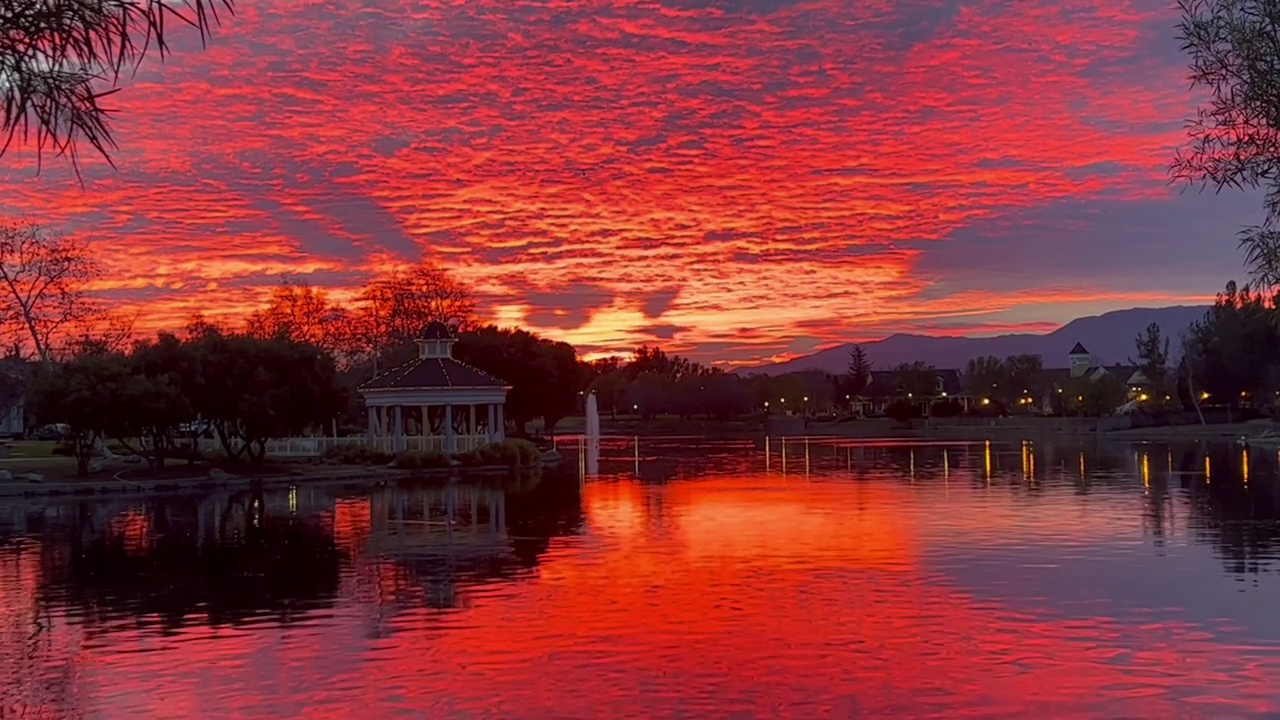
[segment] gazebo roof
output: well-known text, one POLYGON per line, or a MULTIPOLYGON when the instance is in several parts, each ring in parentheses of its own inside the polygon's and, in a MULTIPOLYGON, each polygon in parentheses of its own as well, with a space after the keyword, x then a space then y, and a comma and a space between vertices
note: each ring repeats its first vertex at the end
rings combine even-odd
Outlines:
POLYGON ((1069 353, 1069 355, 1088 355, 1089 353, 1079 341, 1074 346, 1069 353))
POLYGON ((506 388, 507 383, 478 369, 450 357, 440 358, 425 358, 419 357, 375 377, 358 388, 362 392, 392 390, 414 390, 472 388, 506 388))

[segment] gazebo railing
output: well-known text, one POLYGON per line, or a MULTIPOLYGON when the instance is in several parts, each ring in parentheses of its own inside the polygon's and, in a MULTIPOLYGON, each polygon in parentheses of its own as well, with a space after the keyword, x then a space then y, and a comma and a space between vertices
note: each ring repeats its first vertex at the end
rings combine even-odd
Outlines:
MULTIPOLYGON (((367 436, 349 436, 345 437, 296 437, 267 440, 265 451, 266 457, 283 458, 306 458, 319 457, 332 447, 345 446, 366 446, 394 454, 400 452, 445 451, 445 436, 408 436, 401 438, 371 438, 367 436)), ((489 444, 490 440, 486 434, 468 435, 454 435, 456 452, 464 452, 489 444)), ((221 447, 217 441, 202 440, 201 449, 212 449, 221 447)))

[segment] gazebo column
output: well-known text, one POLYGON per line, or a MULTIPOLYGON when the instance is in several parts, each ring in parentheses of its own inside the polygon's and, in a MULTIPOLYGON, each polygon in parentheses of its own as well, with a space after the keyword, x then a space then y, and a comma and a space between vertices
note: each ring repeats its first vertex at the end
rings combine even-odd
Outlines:
POLYGON ((468 413, 469 417, 468 422, 468 427, 469 443, 474 444, 475 437, 478 433, 478 429, 476 407, 475 403, 468 403, 468 413))
POLYGON ((496 410, 497 418, 495 427, 497 434, 496 440, 500 442, 505 439, 504 404, 496 404, 496 410))
POLYGON ((373 446, 376 441, 377 428, 376 411, 376 406, 366 405, 368 420, 369 445, 373 446))
POLYGON ((492 403, 487 403, 487 416, 486 435, 489 443, 499 442, 495 429, 495 405, 492 403))
POLYGON ((453 453, 457 451, 456 440, 454 433, 453 422, 453 406, 450 404, 445 404, 445 411, 444 427, 445 431, 445 452, 453 453))
POLYGON ((401 452, 405 450, 405 438, 403 409, 403 405, 396 405, 394 409, 395 425, 395 452, 401 452))
POLYGON ((422 420, 420 428, 421 442, 421 450, 426 451, 431 450, 428 439, 430 435, 429 406, 421 405, 421 414, 422 420))

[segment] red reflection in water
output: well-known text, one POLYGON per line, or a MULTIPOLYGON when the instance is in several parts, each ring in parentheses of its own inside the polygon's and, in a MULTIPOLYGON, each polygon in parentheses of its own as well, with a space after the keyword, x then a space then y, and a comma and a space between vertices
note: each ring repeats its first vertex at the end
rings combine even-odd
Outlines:
MULTIPOLYGON (((69 659, 78 709, 93 715, 139 717, 242 716, 377 717, 401 713, 432 717, 482 714, 497 717, 827 716, 936 714, 951 717, 1226 716, 1279 710, 1280 664, 1263 649, 1233 646, 1191 623, 1126 624, 1105 616, 1062 618, 1035 606, 1012 607, 966 593, 923 561, 927 544, 946 528, 968 528, 967 543, 1012 534, 1028 519, 988 492, 886 483, 807 483, 775 477, 749 477, 646 486, 627 481, 590 483, 583 488, 584 534, 555 540, 530 575, 471 586, 463 611, 424 608, 425 584, 396 562, 396 542, 424 542, 425 532, 390 540, 375 530, 389 515, 378 499, 341 500, 332 511, 332 534, 354 563, 336 607, 295 626, 187 627, 170 638, 133 629, 111 633, 109 642, 77 647, 69 659)), ((1079 532, 1118 536, 1133 532, 1136 517, 1066 512, 1079 501, 1066 497, 1040 507, 1033 519, 1079 532)), ((25 628, 31 624, 32 579, 17 594, 0 589, 0 620, 25 628)), ((39 573, 28 557, 0 549, 0 580, 39 573)), ((477 546, 490 530, 469 528, 466 547, 477 546)), ((59 663, 58 654, 37 653, 31 663, 59 663)), ((19 644, 20 632, 3 636, 6 652, 19 644)))

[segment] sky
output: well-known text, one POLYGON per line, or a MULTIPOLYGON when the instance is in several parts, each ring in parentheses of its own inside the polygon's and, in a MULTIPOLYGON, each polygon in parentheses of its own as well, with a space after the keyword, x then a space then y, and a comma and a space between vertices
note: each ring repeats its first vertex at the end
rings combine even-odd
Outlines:
POLYGON ((1233 234, 1263 216, 1257 195, 1197 193, 1169 183, 1167 168, 1197 102, 1174 36, 1177 11, 1168 0, 397 0, 341 3, 242 0, 204 51, 188 37, 167 62, 151 61, 114 97, 117 169, 88 157, 80 184, 65 164, 22 149, 0 159, 0 210, 87 238, 109 273, 96 289, 137 316, 141 330, 179 327, 193 311, 227 319, 255 308, 283 278, 326 287, 342 300, 378 269, 431 257, 471 287, 485 319, 569 341, 589 355, 650 343, 704 360, 740 365, 784 359, 837 343, 907 332, 980 335, 1016 330, 1047 331, 1073 318, 1119 308, 1207 302, 1241 268, 1233 234))

